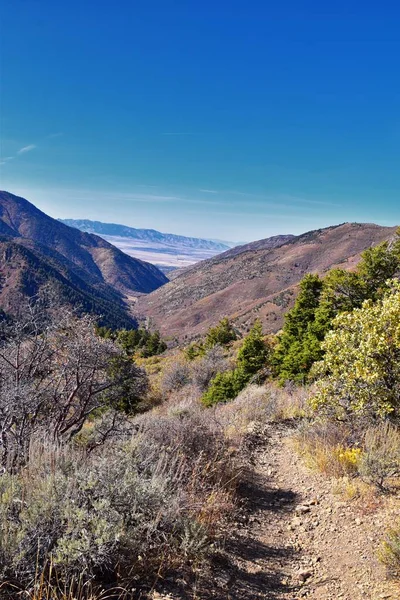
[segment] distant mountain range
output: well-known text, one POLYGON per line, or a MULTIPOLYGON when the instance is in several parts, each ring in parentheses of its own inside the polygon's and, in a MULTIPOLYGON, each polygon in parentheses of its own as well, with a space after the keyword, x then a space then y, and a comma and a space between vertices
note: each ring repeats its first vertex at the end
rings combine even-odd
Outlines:
POLYGON ((106 223, 97 221, 73 219, 64 219, 59 221, 82 231, 99 235, 131 256, 149 261, 165 271, 175 268, 184 267, 214 256, 231 248, 233 244, 213 240, 190 237, 160 232, 152 229, 139 229, 118 224, 106 223))
POLYGON ((266 332, 276 332, 281 328, 284 314, 293 304, 299 283, 307 272, 323 274, 335 265, 348 270, 356 265, 363 250, 382 241, 391 239, 397 229, 369 224, 347 223, 295 236, 286 235, 269 238, 229 250, 213 258, 176 272, 172 281, 158 290, 139 300, 137 309, 144 315, 150 317, 163 334, 185 339, 203 335, 209 326, 214 325, 223 317, 228 316, 240 330, 246 331, 256 318, 260 318, 266 332))
POLYGON ((56 285, 62 297, 71 304, 81 306, 83 310, 103 316, 103 322, 111 326, 132 326, 135 322, 125 302, 125 298, 151 292, 168 281, 165 275, 153 265, 131 257, 125 254, 100 237, 68 226, 48 216, 26 200, 5 191, 0 191, 0 307, 7 311, 12 311, 17 297, 21 295, 32 296, 49 281, 56 285))
POLYGON ((101 235, 116 236, 145 241, 151 242, 155 242, 173 246, 179 245, 181 247, 214 250, 220 252, 227 250, 230 246, 222 242, 215 241, 160 232, 152 229, 139 229, 118 224, 105 223, 97 221, 73 219, 60 219, 61 222, 71 227, 74 227, 82 231, 101 235))

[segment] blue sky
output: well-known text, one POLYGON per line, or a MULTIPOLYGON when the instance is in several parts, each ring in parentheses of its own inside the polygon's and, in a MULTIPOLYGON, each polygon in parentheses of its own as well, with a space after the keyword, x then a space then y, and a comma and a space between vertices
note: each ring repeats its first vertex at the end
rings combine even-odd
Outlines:
POLYGON ((234 240, 257 239, 279 233, 294 233, 346 221, 372 221, 383 224, 400 224, 400 7, 393 2, 307 2, 151 0, 107 1, 1 0, 0 188, 23 195, 53 216, 98 219, 183 234, 234 240))

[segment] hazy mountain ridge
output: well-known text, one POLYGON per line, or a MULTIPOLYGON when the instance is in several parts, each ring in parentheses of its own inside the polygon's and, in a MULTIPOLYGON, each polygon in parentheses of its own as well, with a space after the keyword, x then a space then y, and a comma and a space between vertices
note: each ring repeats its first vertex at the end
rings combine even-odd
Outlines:
POLYGON ((320 230, 312 231, 299 236, 282 236, 281 243, 273 241, 270 248, 268 239, 246 245, 245 249, 238 252, 229 251, 211 259, 182 270, 169 284, 139 301, 139 308, 142 313, 151 317, 163 333, 180 337, 192 337, 203 333, 210 325, 214 325, 222 317, 229 316, 236 325, 245 329, 257 317, 261 318, 266 331, 277 331, 281 327, 284 313, 294 300, 297 285, 307 272, 323 273, 335 266, 351 268, 358 262, 361 252, 372 245, 391 238, 397 228, 382 227, 372 224, 360 224, 348 223, 320 230))
POLYGON ((210 240, 163 233, 152 229, 137 229, 123 225, 104 223, 97 221, 69 219, 60 221, 84 232, 95 233, 130 256, 153 264, 165 273, 169 273, 176 269, 184 268, 200 261, 208 259, 232 247, 218 240, 210 240))
POLYGON ((189 248, 214 250, 220 252, 227 250, 230 246, 224 243, 200 238, 190 237, 162 232, 152 229, 145 229, 129 227, 121 224, 105 223, 98 221, 75 219, 59 219, 59 221, 69 226, 74 227, 82 231, 101 235, 122 237, 150 242, 154 242, 172 246, 177 246, 189 248))

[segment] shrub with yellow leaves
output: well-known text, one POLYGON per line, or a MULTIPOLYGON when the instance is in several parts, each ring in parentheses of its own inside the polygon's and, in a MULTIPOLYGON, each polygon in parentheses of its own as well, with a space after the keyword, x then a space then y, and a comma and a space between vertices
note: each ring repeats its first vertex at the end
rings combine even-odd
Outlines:
POLYGON ((343 420, 352 416, 373 417, 399 417, 400 405, 400 282, 391 280, 389 290, 383 298, 374 303, 370 300, 366 301, 361 308, 340 315, 333 321, 333 330, 328 333, 323 344, 324 358, 314 366, 313 373, 318 380, 316 384, 317 391, 312 401, 314 409, 343 420))

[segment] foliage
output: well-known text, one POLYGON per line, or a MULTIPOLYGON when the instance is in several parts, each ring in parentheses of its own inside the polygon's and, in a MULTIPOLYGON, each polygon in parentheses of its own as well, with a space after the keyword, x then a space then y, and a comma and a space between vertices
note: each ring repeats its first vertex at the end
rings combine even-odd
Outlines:
POLYGON ((127 356, 132 356, 136 353, 145 358, 161 354, 167 349, 167 345, 165 341, 161 339, 159 330, 152 332, 144 328, 134 329, 125 329, 114 331, 105 327, 98 327, 97 332, 99 336, 105 339, 110 339, 116 341, 123 349, 127 356))
POLYGON ((263 335, 261 322, 258 319, 254 324, 248 335, 245 338, 238 352, 237 361, 238 369, 242 372, 243 376, 249 380, 252 376, 259 372, 264 367, 265 367, 270 356, 270 347, 263 335))
POLYGON ((398 231, 398 238, 391 244, 384 242, 363 252, 361 260, 355 273, 336 268, 331 270, 322 281, 317 275, 307 274, 300 284, 300 292, 293 308, 286 315, 285 322, 273 360, 276 373, 282 384, 288 380, 301 383, 306 380, 313 364, 323 358, 324 350, 321 344, 332 325, 334 318, 339 314, 360 308, 365 300, 378 301, 388 289, 387 281, 399 271, 400 263, 400 239, 398 231))
POLYGON ((319 357, 320 350, 318 336, 309 328, 315 322, 315 312, 318 307, 323 285, 322 281, 318 275, 307 274, 301 282, 299 294, 292 310, 285 315, 285 323, 276 349, 273 357, 273 361, 279 380, 283 383, 288 380, 295 381, 301 383, 305 381, 308 372, 315 359, 319 357))
POLYGON ((356 474, 358 462, 361 452, 360 448, 354 444, 354 440, 353 433, 345 424, 332 422, 328 420, 317 420, 315 421, 307 421, 301 422, 294 437, 295 445, 309 467, 327 475, 340 478, 344 476, 356 474))
POLYGON ((252 378, 256 374, 265 366, 270 355, 270 347, 263 336, 261 323, 257 320, 249 333, 244 340, 238 352, 237 363, 237 368, 232 371, 227 371, 222 373, 218 373, 211 383, 209 388, 202 397, 202 402, 207 406, 211 406, 223 402, 234 399, 252 378))
POLYGON ((248 379, 240 369, 234 369, 236 370, 218 373, 212 381, 210 386, 207 391, 203 394, 202 399, 203 404, 208 407, 222 402, 226 402, 234 399, 245 386, 248 381, 248 379))
POLYGON ((210 327, 205 337, 204 341, 192 342, 185 350, 185 355, 187 359, 191 361, 204 356, 207 352, 209 350, 216 346, 221 347, 225 347, 227 346, 237 339, 236 333, 228 318, 224 318, 214 327, 210 327))
POLYGON ((210 348, 216 345, 225 346, 237 339, 237 335, 233 327, 228 318, 225 317, 219 322, 217 326, 210 328, 207 333, 205 341, 205 347, 210 348))
POLYGON ((210 543, 222 535, 227 516, 233 511, 235 490, 240 474, 239 456, 235 456, 221 429, 202 411, 178 416, 146 415, 136 420, 137 435, 117 443, 103 445, 96 453, 81 452, 70 445, 57 445, 37 439, 32 441, 30 459, 25 470, 18 473, 5 473, 0 480, 0 583, 10 579, 23 590, 31 588, 39 573, 47 579, 64 582, 66 589, 75 581, 124 585, 125 581, 139 580, 142 588, 167 568, 177 568, 188 561, 199 560, 204 553, 210 551, 210 543))
POLYGON ((187 359, 191 361, 196 359, 196 358, 204 356, 206 350, 203 343, 201 342, 192 342, 189 346, 185 348, 185 355, 187 359))
POLYGON ((343 313, 336 318, 333 324, 334 329, 328 333, 322 345, 325 354, 323 360, 316 364, 313 373, 321 378, 317 383, 317 392, 313 400, 315 410, 324 411, 340 419, 345 419, 355 415, 373 417, 382 417, 389 414, 396 418, 399 414, 400 358, 400 283, 393 281, 390 290, 384 298, 374 303, 369 300, 364 302, 363 306, 350 313, 343 313))
POLYGON ((360 459, 362 452, 361 448, 353 447, 343 447, 339 446, 334 449, 334 453, 337 460, 339 464, 343 470, 346 474, 356 474, 358 471, 358 467, 360 459))

